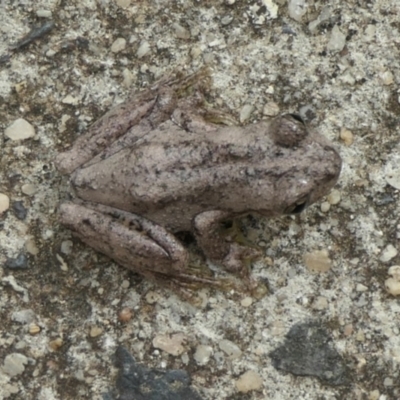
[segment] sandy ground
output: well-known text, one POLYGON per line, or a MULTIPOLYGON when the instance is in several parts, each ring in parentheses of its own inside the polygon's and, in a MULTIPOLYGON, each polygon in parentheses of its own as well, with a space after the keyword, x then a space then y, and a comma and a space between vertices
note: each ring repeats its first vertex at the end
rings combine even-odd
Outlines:
MULTIPOLYGON (((10 198, 10 208, 0 216, 0 320, 0 399, 111 399, 117 371, 112 362, 116 347, 122 343, 138 361, 149 368, 188 370, 194 386, 204 399, 400 399, 399 366, 400 358, 399 301, 384 288, 389 268, 399 263, 399 162, 400 3, 396 0, 329 2, 306 0, 304 12, 289 15, 289 6, 286 0, 209 1, 57 0, 18 1, 0 0, 0 193, 10 198), (225 105, 234 117, 248 124, 276 112, 299 112, 309 124, 335 143, 344 161, 342 174, 332 195, 296 218, 246 220, 248 238, 265 248, 265 260, 254 264, 253 275, 268 282, 271 293, 260 300, 236 292, 224 293, 205 288, 198 293, 204 302, 197 308, 179 299, 173 292, 159 287, 118 266, 73 238, 57 221, 57 204, 68 194, 68 182, 58 174, 53 165, 55 154, 67 148, 78 135, 114 104, 166 74, 181 71, 194 72, 206 64, 213 69, 214 86, 210 96, 217 107, 225 105), (350 386, 328 386, 313 377, 299 377, 276 370, 267 354, 280 345, 293 324, 314 320, 329 332, 333 345, 352 372, 350 386), (33 27, 51 20, 55 23, 52 30, 24 48, 9 49, 33 27), (35 136, 21 140, 9 140, 4 131, 21 117, 34 128, 35 136), (236 384, 241 374, 253 370, 262 382, 247 393, 239 392, 236 384), (308 252, 329 265, 326 272, 313 273, 303 261, 308 252), (179 345, 174 354, 157 348, 156 340, 173 334, 179 345), (129 309, 132 315, 121 319, 122 309, 129 309), (10 268, 19 255, 20 268, 10 268), (14 202, 27 211, 26 217, 14 202), (235 351, 229 356, 227 346, 235 351)), ((399 285, 393 277, 393 292, 399 285)))

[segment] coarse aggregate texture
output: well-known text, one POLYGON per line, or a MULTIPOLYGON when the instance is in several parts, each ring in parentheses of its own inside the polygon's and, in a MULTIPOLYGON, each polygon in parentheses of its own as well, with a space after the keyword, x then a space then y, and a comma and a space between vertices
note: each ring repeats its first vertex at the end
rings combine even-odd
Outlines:
POLYGON ((118 346, 124 346, 146 369, 187 370, 193 386, 203 399, 381 399, 400 399, 400 367, 399 300, 384 289, 389 267, 400 264, 399 177, 400 53, 400 3, 396 0, 366 1, 220 0, 216 1, 52 0, 20 1, 0 0, 0 193, 27 211, 23 218, 13 205, 0 215, 0 399, 101 399, 115 387, 118 371, 112 360, 118 346), (207 102, 227 110, 244 124, 264 118, 263 110, 300 113, 308 123, 336 144, 344 163, 335 198, 312 206, 299 216, 275 219, 249 218, 243 221, 248 239, 265 248, 265 259, 254 265, 253 275, 268 282, 271 294, 259 300, 248 301, 247 294, 218 292, 205 288, 198 293, 203 302, 198 308, 179 299, 174 293, 159 287, 119 267, 74 239, 57 221, 57 204, 68 196, 68 182, 58 174, 53 165, 54 156, 68 147, 78 135, 112 106, 166 74, 182 71, 194 72, 206 64, 213 69, 213 87, 207 102), (283 343, 285 336, 295 324, 313 320, 331 335, 333 345, 351 372, 351 383, 344 387, 329 386, 312 377, 298 377, 275 369, 268 355, 283 343), (180 335, 185 351, 176 356, 154 347, 153 339, 159 335, 180 335), (18 119, 26 120, 34 129, 34 137, 12 141, 4 132, 18 119), (239 394, 235 382, 248 371, 255 371, 264 383, 260 389, 239 394), (41 26, 51 19, 55 26, 27 46, 12 48, 33 26, 41 26), (331 260, 330 268, 316 273, 304 263, 305 254, 323 254, 331 260), (228 340, 238 357, 223 351, 228 340), (12 259, 24 261, 22 267, 9 268, 12 259), (29 315, 29 320, 14 316, 29 315))

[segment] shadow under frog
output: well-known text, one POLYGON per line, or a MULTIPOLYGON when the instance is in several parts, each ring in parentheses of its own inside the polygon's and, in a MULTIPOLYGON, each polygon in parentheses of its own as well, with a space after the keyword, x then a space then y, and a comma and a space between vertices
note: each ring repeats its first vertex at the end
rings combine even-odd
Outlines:
POLYGON ((60 221, 85 243, 124 266, 149 278, 165 284, 178 284, 181 288, 203 282, 217 282, 213 277, 190 265, 188 251, 174 234, 187 230, 195 235, 198 246, 210 261, 239 276, 241 282, 248 288, 255 287, 248 268, 249 261, 260 255, 257 249, 236 243, 229 235, 223 235, 221 227, 224 222, 253 212, 269 217, 298 213, 325 195, 337 182, 341 169, 341 158, 330 142, 318 133, 308 129, 298 116, 289 114, 245 126, 225 126, 211 122, 218 119, 218 112, 208 112, 203 106, 203 94, 210 78, 204 70, 195 74, 176 79, 166 78, 111 110, 89 128, 88 132, 77 139, 70 150, 59 155, 56 160, 57 169, 64 174, 69 174, 77 199, 71 202, 64 202, 60 207, 60 221))

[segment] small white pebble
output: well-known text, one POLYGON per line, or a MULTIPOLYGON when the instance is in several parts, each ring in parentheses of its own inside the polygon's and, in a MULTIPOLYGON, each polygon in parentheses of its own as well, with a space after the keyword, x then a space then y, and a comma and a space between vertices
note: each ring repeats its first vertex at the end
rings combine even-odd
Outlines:
POLYGON ((22 193, 26 194, 27 195, 31 196, 35 194, 37 190, 37 187, 33 184, 28 183, 23 185, 22 185, 21 189, 22 193))
POLYGON ((397 255, 398 253, 397 249, 391 244, 388 244, 382 252, 380 257, 380 261, 384 262, 388 262, 389 261, 397 255))
POLYGON ((394 77, 391 71, 388 70, 383 72, 379 75, 380 79, 384 86, 385 85, 391 85, 394 81, 394 77))
POLYGON ((298 22, 301 22, 302 18, 305 14, 307 10, 307 5, 305 0, 289 0, 288 9, 289 14, 290 18, 291 18, 298 22))
POLYGON ((160 334, 155 337, 152 342, 153 346, 164 351, 169 354, 174 356, 178 356, 182 354, 186 351, 184 345, 186 341, 186 336, 182 333, 177 333, 170 335, 164 335, 160 334))
POLYGON ((269 102, 265 104, 263 110, 263 114, 267 116, 274 116, 278 115, 280 111, 279 106, 277 103, 273 102, 269 102))
POLYGON ((180 39, 184 39, 185 40, 190 39, 190 32, 184 27, 177 23, 173 23, 172 26, 173 30, 174 29, 176 37, 180 39))
POLYGON ((350 146, 353 142, 353 133, 349 130, 346 128, 342 127, 340 131, 340 137, 344 143, 348 146, 350 146))
POLYGON ((33 126, 28 122, 22 118, 18 118, 20 119, 15 120, 10 126, 5 129, 5 136, 6 136, 12 140, 22 140, 30 138, 34 136, 35 134, 35 130, 33 126))
POLYGON ((328 251, 324 249, 325 250, 316 250, 310 253, 306 253, 303 257, 304 263, 310 271, 315 273, 322 272, 326 272, 331 269, 332 263, 330 259, 328 251))
POLYGON ((112 43, 111 47, 111 51, 114 53, 117 53, 123 51, 126 47, 126 39, 122 38, 118 38, 112 43))
POLYGON ((121 282, 121 286, 124 290, 125 289, 129 288, 130 284, 129 280, 123 280, 122 284, 121 282))
POLYGON ((63 98, 62 101, 63 104, 74 105, 78 105, 79 103, 79 98, 73 96, 69 94, 63 98))
POLYGON ((211 346, 203 345, 198 345, 196 349, 195 353, 193 357, 197 364, 200 365, 204 365, 208 363, 213 352, 213 350, 211 346))
POLYGON ((338 204, 341 200, 341 195, 339 191, 334 189, 334 190, 331 191, 327 197, 327 201, 332 205, 334 205, 338 204))
POLYGON ((400 170, 396 170, 387 174, 386 177, 385 177, 388 184, 396 189, 400 190, 400 170))
POLYGON ((32 255, 37 255, 39 252, 39 250, 33 238, 28 238, 25 243, 25 248, 28 253, 32 255))
POLYGON ((142 41, 136 53, 136 54, 139 59, 142 58, 149 53, 151 49, 148 41, 142 41))
POLYGON ((0 193, 0 214, 1 214, 9 209, 10 204, 10 200, 8 196, 6 194, 0 193))
POLYGON ((389 278, 385 280, 385 287, 388 293, 392 294, 390 295, 396 296, 400 295, 400 281, 399 281, 396 279, 393 278, 389 278))
POLYGON ((242 393, 246 393, 250 391, 259 390, 261 389, 263 382, 262 378, 260 376, 256 371, 250 370, 241 375, 235 384, 237 390, 242 393))
POLYGON ((329 211, 331 206, 329 202, 325 201, 326 202, 321 203, 321 211, 325 213, 329 211))
POLYGON ((52 16, 52 12, 49 10, 43 9, 39 9, 36 11, 36 15, 39 17, 44 18, 51 18, 52 16))
POLYGON ((243 106, 239 117, 240 122, 242 123, 248 120, 254 110, 254 106, 252 105, 247 104, 243 106))
POLYGON ((241 300, 241 305, 246 308, 252 305, 253 301, 254 300, 250 297, 245 297, 245 298, 241 300))
POLYGON ((62 242, 61 245, 60 249, 61 253, 68 255, 71 254, 73 247, 73 242, 70 240, 66 240, 62 242))
POLYGON ((120 7, 122 8, 126 8, 126 7, 130 6, 131 2, 131 0, 115 0, 116 4, 120 7))
POLYGON ((330 39, 327 45, 327 49, 330 51, 336 52, 340 52, 344 47, 346 43, 346 35, 342 33, 337 25, 336 24, 332 30, 330 39))
POLYGON ((391 266, 388 271, 388 274, 392 276, 394 278, 400 281, 400 266, 398 265, 394 265, 396 266, 391 266))
POLYGON ((356 286, 356 291, 359 292, 364 292, 368 290, 368 287, 362 284, 358 283, 356 286))

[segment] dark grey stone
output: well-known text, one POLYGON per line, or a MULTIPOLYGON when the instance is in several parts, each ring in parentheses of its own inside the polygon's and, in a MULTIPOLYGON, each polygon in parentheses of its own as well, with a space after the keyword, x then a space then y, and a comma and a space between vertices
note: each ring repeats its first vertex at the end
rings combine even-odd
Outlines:
POLYGON ((190 378, 187 372, 183 370, 177 370, 161 371, 153 369, 149 369, 138 364, 135 360, 125 348, 121 346, 116 349, 116 366, 119 370, 116 385, 119 395, 118 400, 203 400, 190 386, 190 378))
POLYGON ((16 217, 21 220, 24 220, 26 217, 28 212, 24 205, 22 201, 14 201, 12 205, 12 207, 16 217))
POLYGON ((4 265, 6 268, 13 269, 27 269, 29 266, 28 259, 26 255, 22 253, 15 258, 8 258, 8 256, 4 265))
POLYGON ((317 322, 298 323, 292 327, 286 336, 285 342, 279 347, 269 354, 272 360, 273 366, 277 369, 301 376, 311 376, 319 378, 323 382, 333 386, 348 385, 351 381, 350 371, 339 354, 330 344, 331 338, 325 329, 317 322))

